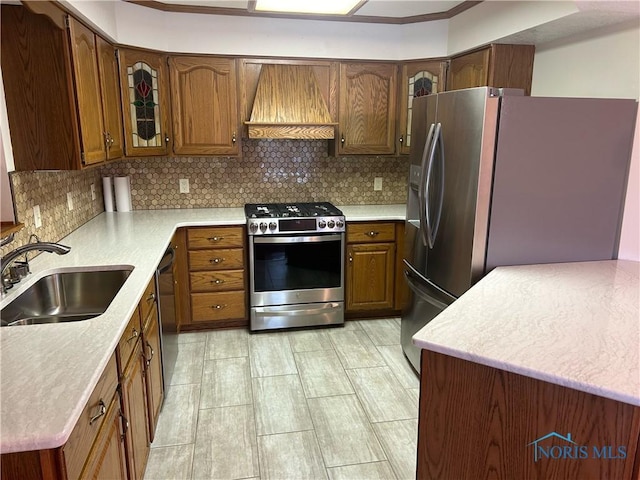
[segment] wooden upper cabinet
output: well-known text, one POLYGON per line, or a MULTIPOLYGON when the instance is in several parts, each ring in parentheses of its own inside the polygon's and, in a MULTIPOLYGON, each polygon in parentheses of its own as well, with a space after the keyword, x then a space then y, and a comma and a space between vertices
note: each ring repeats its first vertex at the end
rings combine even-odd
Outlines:
POLYGON ((447 80, 447 90, 454 90, 482 86, 490 86, 500 88, 519 88, 524 90, 526 95, 530 95, 535 51, 535 45, 511 45, 493 44, 488 47, 451 58, 447 80))
POLYGON ((395 147, 397 64, 373 63, 341 63, 340 68, 339 93, 339 133, 336 143, 338 147, 338 154, 394 154, 395 147))
POLYGON ((180 57, 169 58, 174 140, 173 149, 175 154, 192 155, 237 155, 239 151, 239 130, 236 61, 232 59, 207 57, 180 57))
POLYGON ((100 37, 96 35, 96 42, 98 57, 98 70, 100 75, 104 124, 106 135, 107 160, 119 158, 124 155, 122 108, 120 94, 120 88, 117 59, 117 51, 115 47, 100 37))
POLYGON ((169 134, 169 122, 170 114, 168 101, 169 78, 167 64, 167 56, 147 51, 132 49, 119 49, 121 94, 124 123, 125 152, 127 156, 138 156, 167 155, 170 151, 171 138, 169 134))
POLYGON ((412 108, 413 98, 426 95, 438 93, 444 90, 443 82, 445 77, 446 61, 434 60, 432 61, 406 62, 402 66, 401 80, 399 87, 398 114, 399 124, 398 122, 397 152, 401 154, 409 154, 410 150, 411 142, 412 108))
POLYGON ((73 18, 69 16, 69 26, 71 49, 73 61, 73 70, 78 109, 83 164, 90 165, 102 162, 106 160, 106 139, 103 116, 98 67, 98 58, 95 35, 92 31, 73 18))

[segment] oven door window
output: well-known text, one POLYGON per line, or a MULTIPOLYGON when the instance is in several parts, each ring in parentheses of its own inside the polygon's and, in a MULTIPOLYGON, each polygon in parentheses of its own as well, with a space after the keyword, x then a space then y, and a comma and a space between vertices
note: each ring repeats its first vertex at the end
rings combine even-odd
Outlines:
POLYGON ((291 243, 254 243, 254 286, 255 292, 261 292, 325 288, 337 288, 342 286, 341 264, 342 260, 341 241, 335 241, 291 243))

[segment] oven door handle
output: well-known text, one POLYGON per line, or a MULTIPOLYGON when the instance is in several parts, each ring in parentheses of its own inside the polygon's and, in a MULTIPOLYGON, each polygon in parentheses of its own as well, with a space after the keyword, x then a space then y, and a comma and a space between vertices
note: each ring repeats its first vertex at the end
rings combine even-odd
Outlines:
POLYGON ((267 236, 253 236, 253 244, 280 244, 303 243, 341 241, 343 237, 343 234, 330 234, 326 235, 305 236, 283 236, 279 235, 267 236))

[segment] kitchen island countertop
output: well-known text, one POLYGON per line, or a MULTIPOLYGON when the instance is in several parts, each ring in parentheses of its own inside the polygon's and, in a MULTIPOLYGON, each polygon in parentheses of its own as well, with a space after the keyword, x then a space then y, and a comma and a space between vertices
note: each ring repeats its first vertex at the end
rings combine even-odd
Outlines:
POLYGON ((496 268, 412 337, 415 345, 425 349, 626 403, 640 407, 640 314, 639 310, 640 263, 623 260, 502 267, 496 268))
MULTIPOLYGON (((124 213, 102 213, 58 242, 72 247, 68 255, 40 254, 30 262, 32 273, 0 300, 1 309, 44 275, 68 268, 80 269, 99 266, 109 268, 126 265, 133 266, 133 270, 105 313, 95 318, 79 322, 9 327, 0 328, 0 453, 56 448, 66 442, 89 397, 114 351, 119 339, 143 294, 176 229, 189 226, 244 225, 246 221, 243 208, 186 209, 135 211, 124 213)), ((339 206, 348 221, 381 220, 404 220, 405 205, 353 206, 339 206)))

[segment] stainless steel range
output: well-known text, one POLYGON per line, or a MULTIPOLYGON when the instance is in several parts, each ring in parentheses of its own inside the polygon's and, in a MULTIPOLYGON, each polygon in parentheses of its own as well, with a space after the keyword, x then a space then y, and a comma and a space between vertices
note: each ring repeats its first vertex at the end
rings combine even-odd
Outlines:
POLYGON ((286 328, 344 324, 344 264, 345 220, 342 212, 329 202, 313 203, 267 204, 245 204, 249 241, 250 291, 250 327, 251 331, 286 328))

